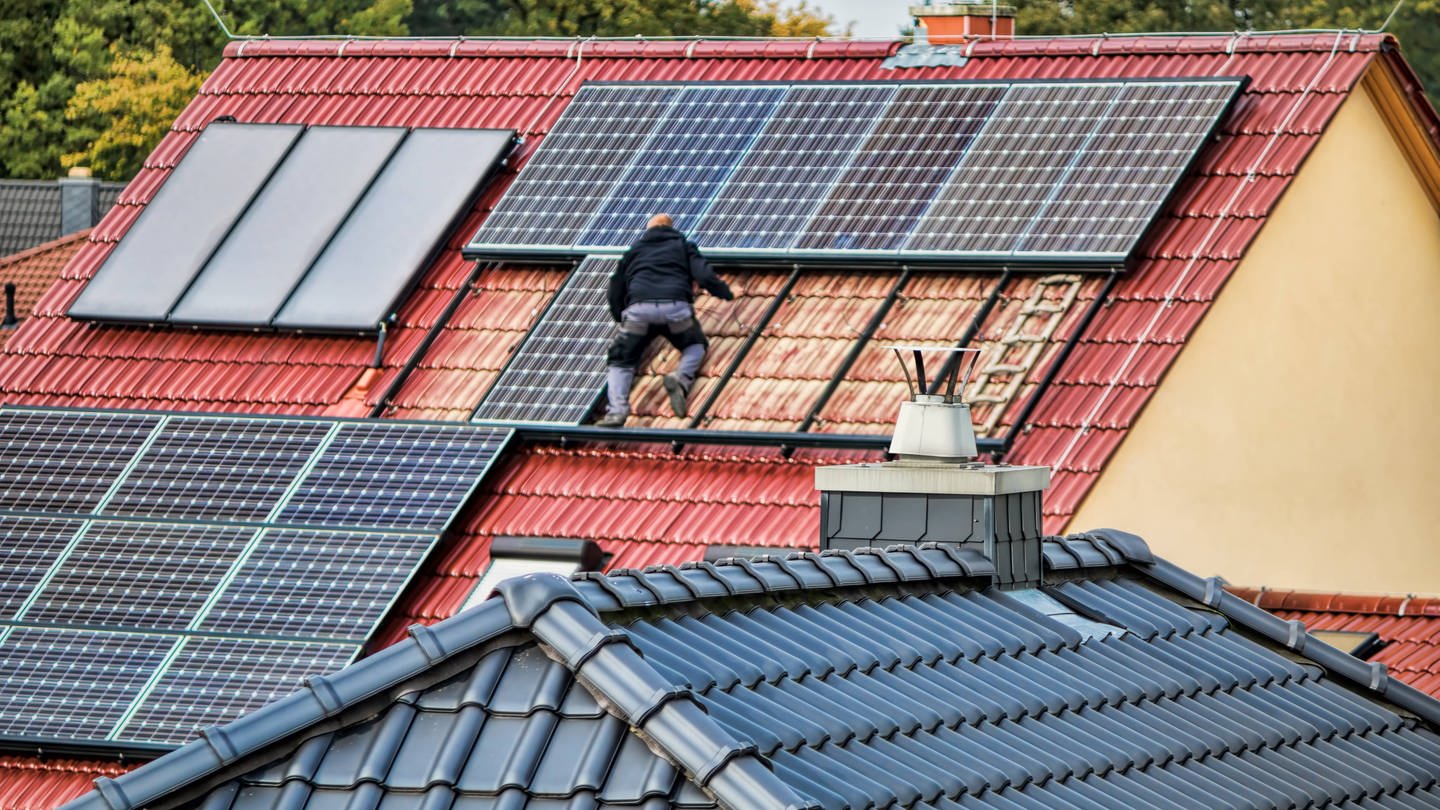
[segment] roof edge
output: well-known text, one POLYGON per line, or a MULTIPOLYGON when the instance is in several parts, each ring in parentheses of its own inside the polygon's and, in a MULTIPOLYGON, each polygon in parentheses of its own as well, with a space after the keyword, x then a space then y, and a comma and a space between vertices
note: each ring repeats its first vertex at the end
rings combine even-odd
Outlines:
MULTIPOLYGON (((757 38, 709 39, 701 37, 677 39, 616 38, 524 39, 478 38, 411 39, 321 38, 261 38, 230 41, 223 52, 226 58, 261 57, 388 57, 553 58, 788 58, 821 59, 848 58, 872 59, 888 57, 909 41, 902 39, 757 38)), ((1144 34, 1108 34, 1067 37, 1019 37, 1007 40, 975 40, 965 45, 966 58, 1033 56, 1092 56, 1145 54, 1332 51, 1337 49, 1372 52, 1395 46, 1392 35, 1335 29, 1318 31, 1144 34)))
POLYGON ((1238 625, 1320 665, 1326 672, 1375 697, 1405 709, 1424 719, 1436 730, 1440 730, 1440 701, 1389 675, 1386 665, 1379 662, 1364 662, 1334 647, 1311 634, 1300 620, 1285 620, 1227 591, 1220 577, 1202 578, 1158 557, 1151 564, 1136 564, 1135 568, 1157 582, 1210 607, 1238 625))
POLYGON ((1242 599, 1269 611, 1284 610, 1338 614, 1371 615, 1399 618, 1440 618, 1440 597, 1405 594, 1370 594, 1241 587, 1227 586, 1227 590, 1242 599))

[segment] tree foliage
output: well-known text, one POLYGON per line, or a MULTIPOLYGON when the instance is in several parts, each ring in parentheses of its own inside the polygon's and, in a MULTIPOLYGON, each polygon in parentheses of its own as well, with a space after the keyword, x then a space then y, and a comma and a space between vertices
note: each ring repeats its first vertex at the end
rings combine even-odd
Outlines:
POLYGON ((803 2, 783 7, 778 0, 415 0, 408 26, 415 35, 574 36, 817 36, 832 33, 834 21, 803 2))
MULTIPOLYGON (((1395 6, 1395 0, 1352 2, 1345 0, 1088 0, 1014 0, 1017 10, 1016 29, 1026 34, 1059 35, 1106 33, 1267 31, 1317 29, 1378 29, 1395 6)), ((1440 0, 1407 0, 1386 29, 1398 37, 1408 60, 1420 76, 1434 103, 1440 103, 1440 0)))

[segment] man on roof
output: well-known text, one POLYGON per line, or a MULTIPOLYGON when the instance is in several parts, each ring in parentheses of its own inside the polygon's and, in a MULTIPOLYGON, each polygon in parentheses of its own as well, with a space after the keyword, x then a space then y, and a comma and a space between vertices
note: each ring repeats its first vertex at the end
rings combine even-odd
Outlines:
POLYGON ((625 252, 608 282, 609 311, 620 327, 607 353, 607 409, 597 426, 617 428, 623 426, 629 415, 629 397, 634 375, 644 350, 654 338, 663 334, 681 354, 676 370, 663 376, 663 383, 676 416, 687 416, 687 400, 707 350, 708 342, 693 310, 694 290, 696 283, 712 295, 728 301, 734 297, 728 285, 715 274, 694 244, 673 226, 673 219, 667 214, 652 215, 642 236, 625 252))

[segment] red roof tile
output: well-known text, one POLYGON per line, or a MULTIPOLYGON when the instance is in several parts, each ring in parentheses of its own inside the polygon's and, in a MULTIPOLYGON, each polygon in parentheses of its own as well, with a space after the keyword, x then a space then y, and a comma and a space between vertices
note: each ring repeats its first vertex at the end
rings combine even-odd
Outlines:
POLYGON ((1385 663, 1391 674, 1440 698, 1440 598, 1385 595, 1359 595, 1231 588, 1234 593, 1286 619, 1302 620, 1308 629, 1368 633, 1376 633, 1387 645, 1368 660, 1385 663))
MULTIPOLYGON (((29 317, 42 295, 54 284, 64 267, 85 243, 90 230, 85 230, 0 258, 0 287, 7 283, 16 284, 15 309, 17 318, 23 320, 29 317)), ((16 330, 0 330, 0 346, 4 345, 16 330)))
POLYGON ((94 788, 93 780, 101 776, 114 777, 138 765, 122 765, 117 762, 43 758, 19 756, 0 756, 0 808, 7 810, 50 810, 88 792, 94 788))

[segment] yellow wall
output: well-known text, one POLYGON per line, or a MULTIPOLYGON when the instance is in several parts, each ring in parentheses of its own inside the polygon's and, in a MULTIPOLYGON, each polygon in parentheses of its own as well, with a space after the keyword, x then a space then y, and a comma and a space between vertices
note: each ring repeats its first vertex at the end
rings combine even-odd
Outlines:
POLYGON ((1346 591, 1440 593, 1440 218, 1368 92, 1362 87, 1345 104, 1071 523, 1069 531, 1108 526, 1139 533, 1157 553, 1201 575, 1218 574, 1241 585, 1346 591))

